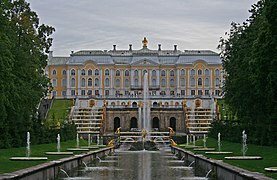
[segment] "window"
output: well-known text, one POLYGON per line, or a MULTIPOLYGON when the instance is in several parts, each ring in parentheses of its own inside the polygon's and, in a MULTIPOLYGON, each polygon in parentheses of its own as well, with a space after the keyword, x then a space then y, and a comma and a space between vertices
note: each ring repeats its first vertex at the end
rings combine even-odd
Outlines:
POLYGON ((92 70, 90 68, 88 71, 88 75, 91 76, 92 76, 92 70))
POLYGON ((116 79, 116 87, 120 87, 120 80, 118 79, 116 79))
POLYGON ((71 90, 71 96, 75 96, 75 90, 71 90))
POLYGON ((191 95, 195 95, 195 90, 191 90, 191 95))
POLYGON ((130 72, 129 74, 129 70, 126 70, 125 72, 125 76, 129 76, 130 72))
POLYGON ((183 68, 181 71, 181 76, 185 76, 185 70, 183 68))
POLYGON ((86 95, 85 91, 86 92, 85 90, 81 90, 81 95, 84 96, 86 95))
POLYGON ((86 72, 83 68, 81 71, 81 75, 84 76, 86 75, 86 72))
POLYGON ((135 87, 138 87, 138 83, 139 85, 138 81, 139 83, 138 79, 135 79, 134 81, 135 87))
POLYGON ((74 76, 75 76, 75 70, 73 68, 71 71, 71 75, 74 76))
POLYGON ((134 76, 138 76, 138 70, 135 70, 134 72, 134 76))
POLYGON ((202 70, 200 69, 198 69, 198 76, 202 76, 202 70))
POLYGON ((170 86, 173 87, 174 87, 174 79, 171 79, 170 82, 170 86))
POLYGON ((67 84, 66 79, 62 79, 62 85, 63 87, 67 86, 67 84))
POLYGON ((193 76, 195 76, 195 70, 193 69, 191 69, 190 75, 193 76))
POLYGON ((215 95, 218 96, 220 95, 220 90, 215 90, 215 95))
POLYGON ((124 85, 125 87, 129 87, 129 80, 127 79, 125 79, 124 85))
POLYGON ((105 90, 105 96, 109 96, 109 90, 105 90))
POLYGON ((147 72, 147 70, 144 70, 143 73, 143 77, 147 72))
POLYGON ((220 72, 217 68, 215 71, 215 76, 219 76, 220 74, 220 72))
POLYGON ((62 75, 66 75, 66 70, 63 70, 62 73, 62 75))
POLYGON ((175 95, 175 91, 170 91, 170 95, 174 95, 173 96, 175 95))
POLYGON ((185 95, 185 90, 181 90, 181 95, 185 96, 183 95, 185 95))
POLYGON ((56 70, 53 70, 52 73, 52 75, 56 75, 56 70))
POLYGON ((219 78, 216 78, 215 81, 215 85, 217 88, 218 86, 219 88, 220 82, 219 78))
POLYGON ((116 76, 120 76, 120 71, 118 70, 116 70, 116 76))
POLYGON ((99 90, 95 90, 95 95, 99 96, 99 90))
POLYGON ((85 87, 86 86, 86 82, 85 78, 82 78, 81 83, 81 87, 85 87))
POLYGON ((161 84, 162 87, 165 87, 166 86, 166 82, 165 79, 162 79, 161 84))
POLYGON ((66 91, 62 91, 62 96, 66 96, 66 91))
POLYGON ((207 69, 205 69, 205 76, 209 76, 209 70, 207 69))
POLYGON ((57 92, 56 94, 56 91, 52 91, 52 96, 56 96, 57 92))
POLYGON ((105 87, 109 87, 110 86, 110 82, 109 78, 106 78, 105 81, 105 87))
POLYGON ((174 77, 174 73, 175 75, 174 70, 171 70, 170 72, 170 76, 173 77, 174 77))
POLYGON ((71 81, 71 87, 75 87, 76 83, 75 85, 75 78, 72 78, 71 81))
POLYGON ((95 76, 99 76, 99 70, 97 69, 95 69, 95 76))
POLYGON ((206 96, 210 94, 209 91, 210 90, 205 90, 205 94, 206 96))
POLYGON ((198 90, 198 95, 202 95, 202 90, 198 90))
POLYGON ((109 76, 110 74, 108 69, 106 69, 105 72, 105 76, 109 76))
POLYGON ((88 80, 88 86, 91 87, 92 85, 92 79, 90 77, 88 80))
POLYGON ((88 94, 87 92, 88 95, 92 95, 92 90, 88 90, 88 94))
POLYGON ((205 78, 205 82, 204 83, 207 88, 209 85, 209 78, 205 78))
POLYGON ((161 91, 160 94, 161 95, 163 96, 167 94, 166 93, 165 91, 161 91))
POLYGON ((195 80, 196 79, 192 78, 190 80, 190 86, 195 86, 195 80))
POLYGON ((152 79, 152 85, 155 86, 156 86, 156 79, 152 79))
POLYGON ((56 79, 52 79, 52 86, 55 87, 57 86, 57 80, 56 79))
POLYGON ((152 76, 156 76, 156 70, 153 70, 152 72, 152 76))
POLYGON ((95 78, 95 87, 98 87, 99 85, 99 79, 97 78, 95 78))
POLYGON ((185 86, 186 84, 185 85, 186 81, 185 83, 185 78, 181 78, 181 84, 180 82, 181 86, 185 86))
POLYGON ((162 70, 161 72, 161 76, 165 77, 166 75, 165 70, 162 70))
POLYGON ((198 78, 198 86, 202 86, 202 78, 198 78))

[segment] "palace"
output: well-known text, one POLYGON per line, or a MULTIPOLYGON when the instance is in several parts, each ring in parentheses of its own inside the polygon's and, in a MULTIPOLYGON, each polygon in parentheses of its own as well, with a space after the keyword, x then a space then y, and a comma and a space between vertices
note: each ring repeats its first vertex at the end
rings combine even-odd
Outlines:
POLYGON ((54 57, 52 52, 49 53, 48 65, 46 71, 52 83, 52 91, 50 97, 60 98, 75 99, 75 105, 71 117, 77 126, 78 132, 90 134, 105 133, 103 134, 113 133, 119 126, 125 131, 129 131, 138 127, 141 120, 141 109, 143 106, 143 82, 144 74, 147 74, 149 93, 149 99, 151 110, 150 117, 152 128, 157 131, 168 131, 168 127, 172 127, 177 133, 207 133, 211 123, 217 117, 216 106, 216 99, 221 98, 221 83, 223 79, 221 60, 218 54, 209 50, 179 50, 175 44, 172 50, 163 50, 161 45, 159 44, 156 50, 147 48, 148 42, 144 37, 141 49, 134 50, 130 44, 128 50, 118 50, 114 44, 112 50, 84 50, 73 52, 67 57, 54 57))

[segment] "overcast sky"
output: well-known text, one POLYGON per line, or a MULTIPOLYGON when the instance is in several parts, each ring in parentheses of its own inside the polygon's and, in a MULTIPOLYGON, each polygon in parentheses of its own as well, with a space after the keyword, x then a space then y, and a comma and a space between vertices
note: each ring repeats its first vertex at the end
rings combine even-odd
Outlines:
POLYGON ((55 27, 56 31, 53 36, 54 39, 52 48, 55 56, 69 56, 70 52, 87 49, 96 50, 108 50, 112 49, 113 44, 117 44, 117 49, 128 49, 129 44, 133 44, 133 49, 140 49, 142 45, 141 41, 145 35, 149 42, 148 47, 151 49, 157 49, 157 44, 162 44, 162 49, 173 49, 173 45, 177 44, 179 50, 190 49, 208 49, 216 51, 219 39, 224 33, 230 29, 230 24, 232 21, 241 23, 247 19, 250 15, 248 11, 257 0, 26 0, 31 3, 31 8, 39 14, 40 23, 44 23, 55 27))

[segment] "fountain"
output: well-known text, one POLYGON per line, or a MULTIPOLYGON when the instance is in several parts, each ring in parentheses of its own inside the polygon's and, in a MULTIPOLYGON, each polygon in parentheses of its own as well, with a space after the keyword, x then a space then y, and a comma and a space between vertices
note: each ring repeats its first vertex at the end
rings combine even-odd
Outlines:
POLYGON ((73 155, 73 152, 62 152, 60 151, 61 147, 60 142, 60 134, 58 134, 57 137, 57 151, 55 152, 45 152, 46 155, 73 155))
POLYGON ((80 148, 79 135, 77 132, 76 137, 76 148, 68 148, 67 151, 89 151, 89 149, 87 148, 80 148))
POLYGON ((221 145, 222 147, 221 140, 221 134, 219 131, 218 136, 218 151, 206 152, 204 153, 209 154, 231 154, 234 152, 231 152, 221 151, 221 145))
POLYGON ((145 140, 148 141, 150 140, 150 136, 149 133, 151 129, 150 118, 150 111, 149 96, 148 79, 148 73, 146 73, 144 74, 143 89, 143 117, 142 130, 144 129, 146 131, 145 140))
POLYGON ((60 152, 60 134, 58 134, 57 137, 57 152, 60 152))
POLYGON ((235 156, 229 157, 225 157, 225 159, 232 160, 261 160, 262 158, 263 157, 257 156, 246 156, 246 153, 248 149, 247 146, 247 133, 246 135, 245 130, 243 130, 242 133, 242 156, 235 156))
POLYGON ((31 153, 30 143, 31 144, 30 132, 27 132, 27 138, 26 142, 27 146, 26 147, 26 156, 24 157, 11 157, 10 160, 21 161, 35 161, 46 160, 49 158, 45 157, 30 157, 31 153))
POLYGON ((216 149, 214 148, 208 148, 206 145, 207 138, 205 133, 203 136, 203 146, 205 147, 201 148, 195 148, 192 150, 197 151, 213 151, 216 149))

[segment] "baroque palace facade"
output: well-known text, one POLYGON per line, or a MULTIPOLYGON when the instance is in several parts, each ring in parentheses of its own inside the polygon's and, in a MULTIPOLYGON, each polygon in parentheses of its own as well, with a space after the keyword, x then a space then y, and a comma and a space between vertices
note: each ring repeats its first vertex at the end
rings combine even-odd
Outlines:
POLYGON ((112 50, 83 50, 71 53, 69 57, 56 57, 50 52, 46 71, 52 83, 52 91, 50 97, 60 98, 75 99, 75 117, 73 112, 71 116, 72 120, 77 124, 79 133, 113 133, 119 126, 123 130, 128 131, 138 127, 141 121, 141 115, 143 88, 143 82, 144 74, 148 74, 149 98, 151 110, 151 122, 153 129, 160 131, 167 131, 168 127, 173 127, 174 130, 180 133, 206 133, 212 120, 216 118, 216 99, 221 97, 221 83, 223 79, 221 60, 218 54, 209 50, 186 50, 182 51, 177 49, 177 45, 171 50, 163 50, 159 43, 157 50, 152 50, 147 47, 148 42, 144 37, 142 49, 137 50, 133 50, 131 44, 127 50, 117 50, 115 44, 112 50), (84 109, 90 109, 103 107, 101 121, 85 120, 93 117, 82 117, 84 109))

